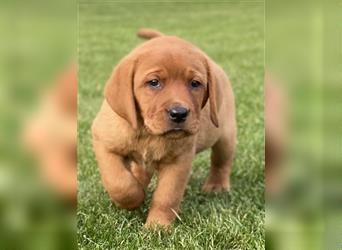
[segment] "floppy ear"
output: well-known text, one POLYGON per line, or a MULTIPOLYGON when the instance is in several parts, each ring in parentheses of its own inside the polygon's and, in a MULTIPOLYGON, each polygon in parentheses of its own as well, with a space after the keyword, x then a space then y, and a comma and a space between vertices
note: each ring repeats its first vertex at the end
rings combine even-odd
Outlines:
POLYGON ((115 68, 109 80, 107 81, 104 92, 105 97, 112 110, 127 121, 134 129, 137 129, 137 115, 134 97, 133 90, 133 84, 135 64, 135 60, 125 56, 115 68))
POLYGON ((205 91, 204 97, 202 101, 201 108, 202 110, 204 108, 209 98, 209 92, 208 87, 210 86, 206 85, 208 86, 206 89, 206 93, 205 91))
POLYGON ((218 109, 221 103, 222 99, 219 86, 217 77, 214 71, 212 63, 208 60, 207 61, 207 72, 208 86, 207 88, 210 107, 210 117, 213 124, 217 127, 219 127, 218 114, 218 109))

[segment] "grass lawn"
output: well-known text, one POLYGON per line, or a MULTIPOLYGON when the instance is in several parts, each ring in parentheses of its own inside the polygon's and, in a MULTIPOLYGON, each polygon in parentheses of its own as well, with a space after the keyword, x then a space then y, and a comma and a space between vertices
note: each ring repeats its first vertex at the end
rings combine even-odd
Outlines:
POLYGON ((265 240, 264 219, 264 129, 263 113, 264 107, 263 83, 264 63, 264 4, 260 2, 238 3, 234 1, 210 3, 201 2, 187 3, 122 3, 106 1, 79 1, 79 81, 78 178, 78 249, 264 249, 265 240), (103 99, 103 86, 117 62, 141 41, 134 35, 140 27, 151 27, 156 28, 167 34, 174 34, 192 42, 210 55, 229 75, 235 92, 237 107, 238 135, 238 147, 234 162, 232 177, 232 189, 230 193, 204 195, 199 190, 209 170, 209 150, 197 156, 193 164, 193 172, 186 191, 182 205, 181 220, 177 219, 171 232, 151 232, 143 229, 155 180, 149 188, 146 201, 140 209, 130 212, 116 208, 111 202, 103 188, 92 148, 90 127, 103 99))

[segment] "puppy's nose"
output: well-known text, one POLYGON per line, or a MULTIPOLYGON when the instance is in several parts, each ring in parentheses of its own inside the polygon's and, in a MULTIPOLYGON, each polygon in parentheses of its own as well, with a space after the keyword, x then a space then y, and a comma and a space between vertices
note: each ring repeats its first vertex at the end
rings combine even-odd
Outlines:
POLYGON ((184 122, 185 121, 187 116, 189 112, 189 110, 185 108, 180 106, 175 106, 177 107, 173 107, 168 110, 169 117, 171 121, 178 123, 184 122))

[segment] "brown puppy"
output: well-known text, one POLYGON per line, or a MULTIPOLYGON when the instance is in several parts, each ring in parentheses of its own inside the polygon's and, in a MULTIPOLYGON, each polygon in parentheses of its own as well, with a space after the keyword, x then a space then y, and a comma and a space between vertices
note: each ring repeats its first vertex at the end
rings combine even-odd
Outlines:
POLYGON ((31 152, 36 159, 40 168, 40 172, 45 182, 64 199, 72 202, 76 202, 77 186, 77 174, 76 159, 77 137, 77 70, 74 64, 68 70, 58 77, 52 88, 44 95, 38 109, 27 122, 24 127, 23 136, 24 143, 28 151, 31 152))
POLYGON ((143 29, 137 34, 141 37, 152 39, 137 47, 117 65, 105 87, 105 99, 99 112, 92 125, 93 141, 94 150, 97 158, 104 186, 114 203, 123 208, 134 209, 141 205, 145 197, 144 190, 148 185, 154 171, 158 172, 158 184, 154 193, 146 224, 148 226, 156 224, 167 226, 174 220, 184 193, 191 170, 192 161, 196 153, 210 147, 212 148, 211 165, 210 173, 202 188, 204 192, 229 190, 230 186, 229 178, 236 140, 236 130, 234 98, 230 83, 224 71, 203 52, 191 44, 177 37, 164 35, 158 31, 143 29))

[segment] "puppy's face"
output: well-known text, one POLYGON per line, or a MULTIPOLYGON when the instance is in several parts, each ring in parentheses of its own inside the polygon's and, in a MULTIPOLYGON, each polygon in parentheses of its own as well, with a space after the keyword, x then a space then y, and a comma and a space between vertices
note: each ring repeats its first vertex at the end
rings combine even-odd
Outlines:
POLYGON ((198 132, 200 123, 200 112, 209 98, 210 105, 210 118, 213 124, 218 127, 217 113, 220 97, 217 81, 212 69, 212 65, 205 54, 189 43, 177 38, 167 36, 153 39, 136 48, 117 65, 106 85, 104 93, 106 100, 115 113, 127 121, 133 129, 138 129, 140 125, 138 121, 141 116, 143 124, 150 134, 177 137, 192 135, 198 132))
POLYGON ((200 112, 205 103, 207 98, 207 72, 206 67, 200 55, 192 51, 191 53, 185 51, 169 50, 165 49, 164 51, 149 52, 139 56, 134 78, 134 94, 137 105, 144 122, 144 125, 148 132, 155 135, 163 135, 171 137, 177 137, 195 134, 198 132, 200 123, 200 112))

